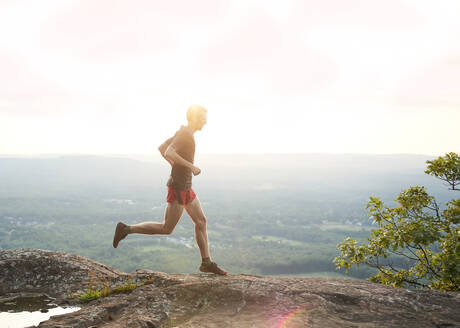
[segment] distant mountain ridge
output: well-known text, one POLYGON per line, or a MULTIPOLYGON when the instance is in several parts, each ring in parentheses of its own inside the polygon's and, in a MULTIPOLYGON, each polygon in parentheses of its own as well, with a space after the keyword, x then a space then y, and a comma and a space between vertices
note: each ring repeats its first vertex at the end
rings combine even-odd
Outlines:
MULTIPOLYGON (((223 190, 246 190, 250 189, 261 192, 267 192, 286 189, 315 193, 319 195, 326 195, 330 192, 343 193, 367 193, 372 192, 378 195, 379 190, 393 192, 414 185, 425 185, 435 192, 448 196, 441 183, 435 179, 424 174, 426 161, 433 158, 423 155, 376 155, 346 154, 342 155, 328 154, 237 154, 203 155, 197 154, 195 162, 202 170, 202 174, 194 178, 194 185, 206 191, 223 190)), ((12 195, 19 196, 39 190, 46 194, 57 192, 64 193, 73 192, 73 187, 77 190, 94 188, 109 191, 114 188, 138 188, 154 190, 163 190, 170 172, 169 165, 158 156, 147 157, 148 161, 122 157, 114 157, 90 155, 29 158, 0 157, 0 196, 12 195)))

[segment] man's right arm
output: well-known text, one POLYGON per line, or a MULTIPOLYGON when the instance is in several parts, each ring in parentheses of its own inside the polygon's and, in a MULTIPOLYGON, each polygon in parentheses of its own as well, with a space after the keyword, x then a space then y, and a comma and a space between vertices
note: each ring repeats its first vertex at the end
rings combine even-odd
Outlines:
POLYGON ((199 174, 200 174, 201 170, 190 162, 181 157, 176 151, 172 145, 169 145, 166 150, 164 156, 167 160, 177 164, 178 165, 184 166, 190 168, 192 172, 195 176, 199 174))

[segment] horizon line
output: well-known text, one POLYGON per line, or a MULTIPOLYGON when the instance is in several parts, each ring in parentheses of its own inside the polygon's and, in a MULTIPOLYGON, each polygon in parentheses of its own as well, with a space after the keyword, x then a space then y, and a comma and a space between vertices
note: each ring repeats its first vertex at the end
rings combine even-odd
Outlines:
MULTIPOLYGON (((367 153, 351 152, 347 153, 327 152, 203 152, 198 155, 363 155, 386 156, 437 156, 441 156, 445 154, 434 154, 406 153, 367 153)), ((155 153, 94 153, 64 152, 62 153, 34 153, 30 154, 22 153, 0 153, 0 157, 44 157, 67 156, 147 156, 158 157, 162 155, 155 153)))

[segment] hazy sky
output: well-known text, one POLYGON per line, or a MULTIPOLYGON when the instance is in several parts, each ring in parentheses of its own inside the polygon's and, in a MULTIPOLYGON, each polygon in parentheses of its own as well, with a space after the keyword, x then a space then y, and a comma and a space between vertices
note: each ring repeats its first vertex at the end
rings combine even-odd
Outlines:
POLYGON ((442 154, 460 149, 460 1, 387 0, 257 1, 246 0, 90 1, 38 1, 0 0, 0 154, 85 153, 152 153, 185 122, 185 109, 192 103, 203 104, 208 110, 208 125, 196 135, 199 152, 290 152, 442 154))

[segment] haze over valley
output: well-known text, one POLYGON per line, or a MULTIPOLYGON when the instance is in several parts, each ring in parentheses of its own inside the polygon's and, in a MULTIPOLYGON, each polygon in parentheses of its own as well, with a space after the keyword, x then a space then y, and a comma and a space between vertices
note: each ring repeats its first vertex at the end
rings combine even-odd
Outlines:
MULTIPOLYGON (((421 155, 260 154, 256 155, 234 154, 208 155, 198 154, 195 162, 202 170, 202 174, 193 178, 194 189, 199 196, 208 219, 208 232, 213 258, 233 273, 320 275, 333 276, 340 275, 335 269, 332 260, 337 254, 336 244, 348 236, 361 239, 367 237, 372 226, 365 209, 369 196, 378 196, 390 205, 400 191, 411 186, 423 185, 442 203, 454 197, 441 182, 424 174, 425 162, 433 157, 421 155)), ((158 156, 88 156, 0 157, 0 248, 7 249, 30 247, 70 252, 86 256, 128 272, 141 268, 167 272, 198 272, 199 254, 194 239, 193 224, 185 213, 175 230, 170 236, 130 236, 115 250, 111 244, 115 225, 119 220, 129 223, 148 221, 162 221, 166 202, 166 182, 169 175, 169 165, 158 156)), ((369 272, 364 268, 350 274, 355 277, 366 277, 369 272)))

